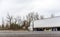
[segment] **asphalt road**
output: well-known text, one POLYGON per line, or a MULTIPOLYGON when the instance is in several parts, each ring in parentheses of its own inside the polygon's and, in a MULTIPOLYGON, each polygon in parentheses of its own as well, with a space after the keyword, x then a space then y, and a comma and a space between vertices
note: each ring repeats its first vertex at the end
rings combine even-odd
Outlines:
POLYGON ((60 37, 60 31, 47 32, 39 31, 41 32, 35 32, 37 31, 33 32, 25 32, 13 31, 0 31, 0 37, 60 37))

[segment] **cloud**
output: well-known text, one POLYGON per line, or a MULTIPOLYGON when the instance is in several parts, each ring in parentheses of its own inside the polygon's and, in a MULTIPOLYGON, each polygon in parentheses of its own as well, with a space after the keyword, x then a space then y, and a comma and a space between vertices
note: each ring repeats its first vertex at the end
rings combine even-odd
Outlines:
POLYGON ((0 18, 8 16, 7 15, 7 13, 10 13, 10 15, 17 16, 24 16, 28 14, 30 12, 34 12, 32 11, 37 12, 41 15, 48 16, 50 16, 50 14, 53 14, 51 13, 58 15, 60 14, 60 0, 0 0, 0 18))
POLYGON ((60 9, 60 5, 59 4, 60 4, 59 0, 1 0, 2 2, 0 3, 2 5, 0 6, 0 10, 2 10, 0 12, 3 12, 3 13, 6 12, 6 13, 9 12, 9 13, 12 13, 13 12, 13 15, 14 13, 17 13, 17 14, 20 13, 21 14, 22 13, 24 15, 25 12, 29 13, 30 11, 41 12, 41 13, 48 12, 49 13, 49 12, 53 12, 53 11, 59 12, 60 10, 59 9, 60 9), (41 12, 42 10, 43 12, 41 12), (23 13, 22 12, 23 12, 23 13))

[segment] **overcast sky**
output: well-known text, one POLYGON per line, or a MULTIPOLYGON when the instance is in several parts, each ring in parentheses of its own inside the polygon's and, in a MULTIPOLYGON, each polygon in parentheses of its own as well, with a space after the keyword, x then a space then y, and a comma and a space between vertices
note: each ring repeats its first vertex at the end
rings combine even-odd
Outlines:
MULTIPOLYGON (((2 19, 3 16, 5 18, 7 16, 7 12, 8 13, 13 16, 24 16, 31 12, 38 12, 40 16, 41 15, 44 15, 46 17, 50 16, 52 14, 59 16, 60 16, 60 0, 0 0, 0 19, 2 19)), ((2 20, 0 20, 0 21, 1 21, 2 20)))

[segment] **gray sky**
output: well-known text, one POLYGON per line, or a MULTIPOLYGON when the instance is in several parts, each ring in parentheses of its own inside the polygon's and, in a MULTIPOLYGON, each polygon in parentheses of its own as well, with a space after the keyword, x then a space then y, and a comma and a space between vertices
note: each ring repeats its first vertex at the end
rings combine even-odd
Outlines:
MULTIPOLYGON (((3 16, 5 18, 7 15, 8 12, 9 14, 16 17, 17 16, 24 16, 31 12, 38 12, 40 16, 41 15, 44 15, 46 17, 50 16, 52 14, 56 14, 54 15, 60 16, 60 0, 0 0, 0 19, 2 19, 3 16)), ((1 21, 2 20, 0 20, 0 21, 1 21)))

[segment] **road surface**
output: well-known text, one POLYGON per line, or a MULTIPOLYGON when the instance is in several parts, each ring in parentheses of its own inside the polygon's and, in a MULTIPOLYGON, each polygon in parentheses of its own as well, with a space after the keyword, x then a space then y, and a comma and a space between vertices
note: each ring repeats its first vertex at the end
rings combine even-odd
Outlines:
POLYGON ((13 31, 0 31, 0 37, 60 37, 60 31, 52 31, 54 32, 50 31, 52 32, 48 32, 46 31, 47 32, 42 31, 38 32, 37 31, 31 32, 25 32, 13 31))

